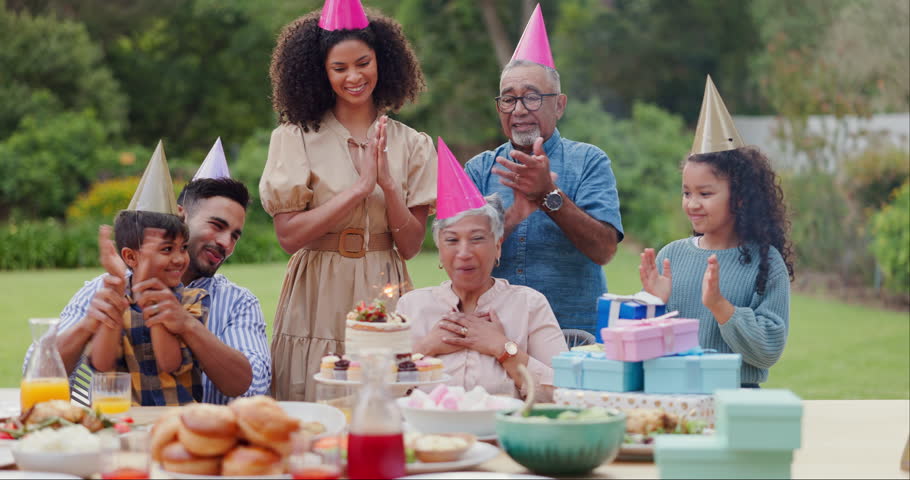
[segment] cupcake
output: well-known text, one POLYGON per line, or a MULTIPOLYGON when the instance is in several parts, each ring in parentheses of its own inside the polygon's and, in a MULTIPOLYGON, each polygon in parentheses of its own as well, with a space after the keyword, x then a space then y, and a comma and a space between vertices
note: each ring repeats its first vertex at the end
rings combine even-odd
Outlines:
POLYGON ((432 368, 431 364, 425 360, 417 360, 414 362, 418 371, 418 382, 426 382, 431 380, 432 372, 431 370, 432 368))
POLYGON ((356 361, 351 361, 348 369, 347 376, 347 380, 358 382, 362 381, 362 370, 360 362, 356 361))
POLYGON ((321 358, 320 375, 321 377, 330 379, 334 377, 334 371, 335 363, 341 359, 334 354, 330 354, 321 358))
POLYGON ((398 381, 402 383, 412 383, 418 381, 418 371, 415 363, 409 360, 401 362, 398 366, 398 381))
POLYGON ((415 362, 416 362, 423 359, 424 357, 424 355, 420 353, 412 353, 410 359, 415 362))
POLYGON ((428 357, 423 360, 428 362, 431 366, 430 370, 431 374, 431 380, 438 380, 442 378, 443 372, 443 361, 437 358, 428 357))
POLYGON ((347 380, 347 371, 349 367, 351 362, 345 359, 341 359, 335 363, 333 371, 335 380, 347 380))

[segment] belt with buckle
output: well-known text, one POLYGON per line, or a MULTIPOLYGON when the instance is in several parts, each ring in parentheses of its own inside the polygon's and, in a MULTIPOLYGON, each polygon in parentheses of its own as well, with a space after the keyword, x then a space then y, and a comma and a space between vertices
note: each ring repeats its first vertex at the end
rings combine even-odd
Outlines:
POLYGON ((318 251, 332 251, 337 252, 343 256, 349 258, 362 258, 367 251, 372 251, 391 250, 394 244, 391 232, 377 233, 371 233, 370 238, 369 245, 365 245, 364 238, 364 229, 360 228, 348 228, 339 233, 329 233, 305 245, 302 249, 318 251))

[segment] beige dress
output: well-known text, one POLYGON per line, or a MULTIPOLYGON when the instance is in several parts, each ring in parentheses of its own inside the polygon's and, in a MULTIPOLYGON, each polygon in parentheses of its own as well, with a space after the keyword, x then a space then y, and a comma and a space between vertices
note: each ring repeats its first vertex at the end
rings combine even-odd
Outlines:
MULTIPOLYGON (((401 291, 386 302, 393 311, 399 295, 411 289, 411 282, 404 262, 396 250, 367 251, 362 258, 348 258, 338 252, 300 249, 290 258, 276 312, 271 348, 273 365, 272 394, 279 400, 315 401, 315 382, 313 375, 319 371, 321 357, 331 352, 342 353, 344 349, 345 315, 357 302, 377 298, 386 284, 402 285, 401 291)), ((354 184, 359 177, 356 167, 367 156, 367 146, 355 140, 330 111, 324 117, 319 131, 306 132, 296 125, 282 124, 273 131, 267 161, 259 187, 262 205, 270 215, 315 209, 354 184)), ((386 128, 389 165, 392 177, 398 179, 408 208, 426 205, 434 208, 436 195, 436 170, 435 151, 430 137, 394 120, 389 120, 386 128)), ((365 201, 348 213, 339 217, 329 232, 339 233, 348 228, 364 228, 367 245, 370 235, 389 233, 384 195, 378 185, 365 201)), ((369 128, 368 139, 374 134, 377 122, 369 128)))

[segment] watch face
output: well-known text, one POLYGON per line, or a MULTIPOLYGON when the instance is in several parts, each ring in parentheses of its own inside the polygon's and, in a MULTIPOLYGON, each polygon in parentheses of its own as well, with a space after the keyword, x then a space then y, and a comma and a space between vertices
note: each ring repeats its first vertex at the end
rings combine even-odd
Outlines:
POLYGON ((558 210, 562 205, 563 201, 562 196, 559 192, 552 192, 546 196, 544 201, 545 207, 551 211, 558 210))
POLYGON ((510 342, 506 343, 505 348, 506 352, 510 355, 516 355, 518 351, 518 349, 517 345, 513 342, 510 342))

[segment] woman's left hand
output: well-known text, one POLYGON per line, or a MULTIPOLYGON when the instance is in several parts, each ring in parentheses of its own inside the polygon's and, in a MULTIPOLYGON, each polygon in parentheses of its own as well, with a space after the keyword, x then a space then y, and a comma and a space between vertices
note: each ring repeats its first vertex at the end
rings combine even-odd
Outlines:
POLYGON ((383 191, 388 191, 394 188, 395 181, 391 174, 388 161, 388 148, 386 132, 388 117, 384 114, 379 120, 373 141, 375 145, 377 172, 377 183, 383 191))
POLYGON ((443 318, 450 322, 445 328, 459 335, 444 340, 447 344, 464 347, 495 358, 502 352, 503 347, 508 340, 505 334, 504 328, 495 311, 491 311, 483 313, 466 314, 458 312, 452 313, 443 318))

